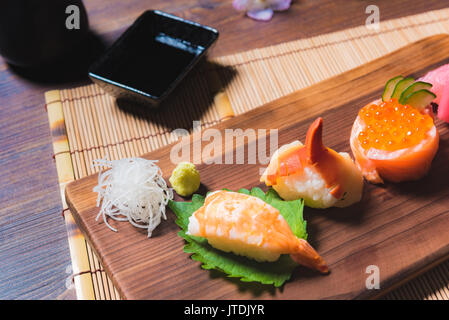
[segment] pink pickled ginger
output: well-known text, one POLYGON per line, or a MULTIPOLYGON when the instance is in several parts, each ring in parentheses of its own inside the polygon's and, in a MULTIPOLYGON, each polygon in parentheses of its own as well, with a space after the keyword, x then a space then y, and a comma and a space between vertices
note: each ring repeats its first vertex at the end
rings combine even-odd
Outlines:
POLYGON ((438 104, 438 118, 446 122, 449 122, 449 64, 447 64, 429 72, 423 77, 418 80, 430 83, 433 85, 431 91, 436 94, 437 97, 435 98, 434 102, 438 104))
POLYGON ((448 123, 449 123, 449 85, 446 85, 443 90, 438 108, 438 118, 448 123))

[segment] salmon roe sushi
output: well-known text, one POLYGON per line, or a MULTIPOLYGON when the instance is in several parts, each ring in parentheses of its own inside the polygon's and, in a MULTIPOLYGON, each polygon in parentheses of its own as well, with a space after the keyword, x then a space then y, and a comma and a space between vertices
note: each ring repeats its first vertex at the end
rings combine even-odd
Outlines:
POLYGON ((395 98, 388 101, 377 100, 362 108, 354 122, 350 139, 350 145, 358 167, 367 181, 374 183, 381 183, 385 180, 395 182, 418 180, 427 174, 438 149, 439 141, 439 134, 428 106, 422 111, 408 105, 402 105, 395 98))
POLYGON ((362 108, 359 112, 359 116, 366 126, 358 135, 358 139, 362 147, 365 149, 375 148, 380 150, 391 151, 412 147, 420 143, 426 136, 428 132, 433 126, 433 120, 428 114, 422 113, 418 110, 410 106, 401 104, 395 99, 378 104, 370 104, 362 108))

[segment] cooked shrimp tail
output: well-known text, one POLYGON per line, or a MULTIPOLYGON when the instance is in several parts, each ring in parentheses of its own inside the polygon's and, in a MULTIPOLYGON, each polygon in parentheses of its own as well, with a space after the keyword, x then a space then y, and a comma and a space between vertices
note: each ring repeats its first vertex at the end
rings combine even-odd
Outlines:
POLYGON ((293 260, 299 264, 309 268, 315 269, 324 274, 326 274, 330 271, 325 261, 307 241, 303 239, 299 239, 298 252, 290 255, 293 260))

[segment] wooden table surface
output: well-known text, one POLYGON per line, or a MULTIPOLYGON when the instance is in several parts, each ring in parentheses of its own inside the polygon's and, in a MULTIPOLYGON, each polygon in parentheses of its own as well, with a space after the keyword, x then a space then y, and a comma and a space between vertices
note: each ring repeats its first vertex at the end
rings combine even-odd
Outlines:
MULTIPOLYGON (((67 267, 71 264, 65 227, 61 214, 61 203, 55 166, 52 157, 52 147, 46 112, 44 108, 44 92, 53 89, 79 85, 85 82, 59 84, 34 82, 17 76, 0 57, 0 299, 57 299, 66 289, 67 267)), ((218 56, 326 33, 364 24, 367 16, 365 10, 368 5, 375 4, 380 7, 381 21, 441 8, 449 7, 449 2, 438 0, 379 0, 375 1, 355 0, 295 0, 289 12, 275 14, 273 20, 267 23, 252 21, 231 7, 232 0, 155 0, 151 1, 137 0, 122 1, 114 0, 85 0, 85 5, 88 12, 91 29, 109 45, 146 9, 158 9, 217 28, 220 32, 220 37, 210 56, 218 56)))

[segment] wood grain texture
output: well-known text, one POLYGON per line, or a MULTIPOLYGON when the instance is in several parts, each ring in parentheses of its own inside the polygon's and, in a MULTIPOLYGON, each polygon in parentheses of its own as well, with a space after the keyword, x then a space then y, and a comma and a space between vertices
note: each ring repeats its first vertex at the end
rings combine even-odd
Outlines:
POLYGON ((98 19, 90 21, 92 28, 100 31, 108 41, 115 39, 145 10, 152 9, 158 9, 217 28, 220 32, 220 37, 210 54, 215 57, 272 45, 303 38, 308 38, 314 36, 357 26, 364 25, 367 18, 366 6, 374 4, 379 7, 382 21, 447 7, 448 4, 440 0, 415 1, 405 0, 378 0, 374 2, 367 0, 293 0, 291 7, 288 11, 275 13, 272 20, 267 23, 255 21, 245 16, 244 12, 237 12, 232 6, 232 0, 177 0, 173 1, 155 0, 150 2, 142 1, 129 1, 123 2, 115 1, 112 6, 110 1, 84 1, 89 14, 98 14, 98 19))
MULTIPOLYGON (((182 251, 184 241, 178 236, 173 213, 154 233, 154 237, 150 239, 127 223, 110 223, 118 229, 118 233, 113 232, 94 219, 99 209, 95 207, 96 194, 91 191, 97 180, 96 174, 70 183, 66 189, 66 199, 75 219, 97 252, 106 269, 123 297, 130 299, 235 299, 263 298, 282 299, 347 299, 375 297, 443 260, 449 255, 449 237, 447 233, 449 212, 449 168, 445 164, 449 155, 449 126, 437 122, 441 138, 439 151, 428 176, 418 182, 386 185, 382 187, 366 184, 363 201, 347 209, 305 210, 311 242, 329 263, 332 274, 325 277, 299 267, 291 280, 280 290, 252 283, 241 283, 235 279, 229 279, 218 273, 203 270, 182 251), (370 265, 377 265, 381 272, 381 291, 365 290, 366 267, 370 265)), ((318 115, 324 118, 324 143, 335 150, 350 152, 348 140, 353 121, 361 107, 380 96, 386 80, 398 74, 418 77, 439 65, 448 62, 449 36, 441 35, 428 38, 355 69, 284 97, 217 125, 216 129, 279 129, 279 145, 298 139, 304 140, 307 128, 318 115), (409 52, 414 52, 416 59, 409 59, 409 52)), ((259 165, 210 165, 200 164, 199 169, 206 190, 249 188, 259 185, 259 165)), ((166 179, 174 167, 170 160, 170 145, 143 156, 148 159, 157 159, 166 179)), ((194 135, 192 141, 202 138, 194 135)), ((225 148, 224 153, 235 151, 225 148)), ((254 140, 244 144, 258 142, 254 140)))
MULTIPOLYGON (((46 114, 44 110, 44 92, 52 89, 65 88, 82 84, 74 81, 62 83, 46 82, 26 79, 17 74, 0 59, 0 212, 0 299, 32 299, 55 298, 65 289, 66 267, 71 263, 63 220, 60 215, 61 205, 56 171, 52 156, 52 143, 46 114)), ((258 23, 245 17, 231 8, 231 0, 175 0, 171 1, 161 0, 148 1, 140 0, 119 1, 103 0, 84 1, 88 14, 91 27, 107 44, 111 44, 135 19, 143 11, 149 9, 159 9, 217 27, 220 32, 220 38, 211 55, 217 56, 325 33, 364 24, 366 18, 365 7, 372 2, 365 0, 296 0, 290 11, 276 15, 271 23, 258 23)), ((449 5, 446 1, 436 0, 413 1, 413 5, 408 5, 410 0, 381 0, 376 2, 380 7, 382 20, 390 19, 446 7, 449 5)))

